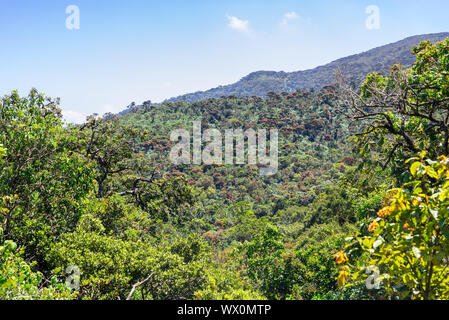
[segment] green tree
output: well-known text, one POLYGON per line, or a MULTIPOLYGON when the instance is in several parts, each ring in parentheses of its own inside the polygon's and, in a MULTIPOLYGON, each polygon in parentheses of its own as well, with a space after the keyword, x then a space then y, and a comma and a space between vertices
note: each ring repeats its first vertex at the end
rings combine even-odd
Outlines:
POLYGON ((355 237, 355 243, 349 246, 347 250, 348 254, 361 248, 365 253, 364 257, 356 261, 355 266, 347 263, 343 253, 338 253, 337 262, 345 265, 340 273, 339 278, 341 285, 350 277, 348 272, 351 267, 356 269, 351 284, 368 280, 372 286, 382 286, 386 291, 386 295, 391 298, 434 299, 449 299, 449 280, 447 276, 449 272, 449 159, 445 156, 440 156, 436 162, 425 157, 426 153, 422 152, 419 157, 411 159, 410 173, 413 179, 400 188, 391 190, 385 207, 378 212, 378 218, 368 220, 362 228, 362 232, 355 237))
POLYGON ((283 259, 284 247, 281 235, 275 227, 268 225, 265 229, 263 233, 255 236, 253 241, 246 244, 243 248, 246 258, 246 262, 248 269, 249 278, 259 285, 262 292, 269 299, 282 299, 291 291, 291 280, 285 272, 285 265, 283 259))
POLYGON ((0 163, 0 196, 8 198, 4 205, 4 211, 0 217, 0 225, 4 231, 1 239, 15 240, 20 246, 26 245, 26 256, 41 256, 48 246, 51 237, 66 232, 75 226, 79 218, 79 214, 76 203, 88 193, 92 185, 93 173, 92 169, 88 164, 88 160, 72 152, 69 148, 75 137, 66 134, 61 119, 61 115, 58 105, 59 101, 44 97, 35 90, 31 90, 30 94, 24 98, 20 97, 17 92, 4 96, 0 101, 0 142, 3 146, 3 159, 0 163))
POLYGON ((82 218, 74 232, 62 235, 59 241, 53 245, 47 257, 48 264, 52 266, 55 274, 63 274, 67 266, 77 266, 80 271, 81 284, 79 293, 81 298, 106 299, 192 299, 196 291, 203 289, 206 282, 206 270, 210 262, 209 248, 205 242, 194 236, 178 240, 172 244, 163 242, 157 243, 134 238, 128 239, 120 239, 107 234, 101 220, 87 213, 82 218))
POLYGON ((347 87, 343 96, 347 97, 345 105, 349 106, 350 115, 353 120, 364 124, 364 129, 356 139, 358 152, 365 157, 366 163, 379 163, 385 168, 390 164, 396 176, 402 174, 406 169, 403 164, 406 160, 422 150, 426 150, 431 158, 435 158, 441 155, 449 155, 449 39, 435 44, 424 42, 414 48, 413 53, 416 57, 416 62, 411 68, 406 70, 399 66, 394 66, 388 77, 374 73, 368 76, 362 86, 360 95, 347 87), (372 157, 367 156, 371 153, 372 157))
POLYGON ((78 138, 76 144, 73 148, 95 163, 96 167, 97 197, 104 197, 114 192, 117 192, 117 185, 112 178, 116 177, 115 181, 120 182, 118 187, 128 179, 135 179, 147 174, 150 170, 142 152, 143 145, 141 144, 146 140, 147 132, 144 130, 138 130, 132 127, 120 124, 116 116, 111 116, 107 118, 99 118, 91 115, 84 124, 73 128, 75 134, 78 138))

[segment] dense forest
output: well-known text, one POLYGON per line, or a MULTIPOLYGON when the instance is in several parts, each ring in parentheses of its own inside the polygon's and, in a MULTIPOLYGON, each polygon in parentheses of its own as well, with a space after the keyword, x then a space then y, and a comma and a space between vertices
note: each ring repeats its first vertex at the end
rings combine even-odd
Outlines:
POLYGON ((0 99, 0 299, 219 299, 334 300, 357 299, 449 299, 449 49, 449 39, 438 43, 423 42, 412 50, 416 61, 409 69, 395 65, 387 75, 370 73, 360 87, 341 77, 339 82, 319 90, 297 90, 293 92, 267 92, 266 98, 229 96, 192 101, 173 101, 136 108, 123 115, 89 116, 83 125, 65 124, 57 101, 33 89, 25 98, 14 91, 0 99), (198 164, 172 164, 168 155, 175 142, 170 139, 170 131, 181 128, 191 130, 193 121, 199 121, 204 129, 279 129, 278 169, 275 175, 261 176, 257 165, 198 164))

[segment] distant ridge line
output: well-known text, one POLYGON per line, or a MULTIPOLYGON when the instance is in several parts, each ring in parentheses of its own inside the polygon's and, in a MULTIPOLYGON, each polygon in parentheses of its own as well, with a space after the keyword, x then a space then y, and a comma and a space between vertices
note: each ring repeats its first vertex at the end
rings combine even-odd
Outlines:
MULTIPOLYGON (((423 41, 439 42, 449 38, 449 32, 443 32, 412 36, 399 41, 381 46, 364 52, 344 57, 312 69, 291 72, 277 71, 255 71, 245 76, 235 83, 214 88, 204 91, 199 91, 178 96, 167 99, 161 103, 183 101, 192 102, 212 98, 235 95, 241 97, 259 96, 265 98, 268 92, 274 92, 278 93, 285 92, 291 93, 297 90, 319 90, 324 87, 335 83, 335 74, 337 70, 342 70, 348 81, 359 83, 363 82, 367 74, 374 72, 386 74, 394 64, 400 64, 408 68, 415 62, 415 58, 411 52, 412 48, 423 41)), ((147 101, 140 105, 132 104, 117 115, 123 115, 136 108, 149 107, 154 103, 147 101)))
POLYGON ((289 72, 279 71, 257 71, 249 74, 237 82, 232 84, 221 86, 204 91, 199 91, 182 95, 165 100, 164 102, 172 102, 182 100, 190 102, 210 98, 219 98, 223 96, 236 95, 239 97, 250 96, 255 96, 266 97, 266 93, 271 91, 276 92, 291 92, 301 89, 309 90, 311 89, 318 90, 325 86, 335 82, 335 72, 338 68, 346 70, 348 80, 355 81, 363 81, 367 74, 373 72, 386 73, 396 62, 409 68, 414 62, 414 56, 410 53, 413 47, 423 41, 437 42, 449 38, 449 32, 442 32, 408 37, 402 40, 375 48, 368 51, 338 59, 327 64, 311 69, 300 71, 289 72))

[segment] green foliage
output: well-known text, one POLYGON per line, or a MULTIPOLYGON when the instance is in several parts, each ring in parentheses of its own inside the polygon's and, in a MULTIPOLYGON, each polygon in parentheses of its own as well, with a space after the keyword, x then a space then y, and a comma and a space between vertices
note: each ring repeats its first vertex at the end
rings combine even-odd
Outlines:
POLYGON ((358 220, 362 220, 368 217, 374 217, 381 208, 384 197, 384 193, 377 191, 373 191, 357 200, 355 210, 357 214, 358 220))
POLYGON ((288 289, 289 284, 287 283, 289 279, 283 277, 284 267, 282 263, 282 255, 284 248, 282 241, 281 235, 277 229, 271 226, 267 226, 262 235, 257 235, 253 241, 244 246, 244 250, 246 257, 246 262, 248 266, 248 274, 251 279, 260 285, 261 290, 268 299, 278 299, 284 297, 288 289))
POLYGON ((241 242, 249 241, 262 232, 268 220, 263 218, 259 219, 256 216, 251 210, 249 205, 245 203, 241 202, 236 204, 233 208, 234 212, 235 212, 236 220, 233 227, 228 230, 228 238, 241 242))
POLYGON ((208 262, 207 245, 193 236, 186 239, 180 239, 173 244, 150 245, 142 240, 131 241, 114 238, 105 234, 105 229, 99 219, 86 215, 81 220, 76 230, 72 233, 63 235, 60 241, 54 245, 47 259, 54 268, 54 274, 61 274, 66 266, 78 266, 81 271, 81 281, 80 296, 89 298, 126 299, 130 292, 133 285, 149 277, 148 281, 141 285, 135 295, 141 299, 193 299, 195 291, 201 289, 205 280, 205 271, 208 262))
POLYGON ((405 173, 404 161, 422 150, 427 151, 430 157, 435 158, 440 155, 449 155, 448 98, 449 78, 448 73, 449 63, 449 39, 435 44, 424 42, 414 48, 413 53, 416 57, 416 61, 410 69, 404 69, 399 66, 393 67, 388 77, 377 74, 370 74, 362 86, 359 101, 352 111, 355 119, 363 119, 365 124, 363 134, 356 138, 357 149, 364 158, 366 163, 381 163, 385 167, 390 163, 394 173, 397 177, 401 176, 401 182, 405 182, 409 176, 405 173))
POLYGON ((356 239, 361 248, 368 253, 367 261, 363 261, 364 266, 354 275, 355 281, 365 280, 367 276, 365 270, 370 266, 376 266, 379 278, 376 280, 381 283, 389 297, 420 299, 447 299, 449 295, 449 284, 447 279, 448 265, 446 260, 449 253, 449 214, 448 210, 449 198, 449 170, 447 157, 443 156, 436 161, 424 158, 427 153, 423 152, 420 157, 411 159, 412 163, 410 169, 413 179, 401 188, 390 190, 389 205, 380 210, 376 219, 369 220, 366 224, 368 234, 362 233, 356 239))
POLYGON ((204 285, 203 289, 199 290, 195 293, 195 298, 202 300, 233 300, 237 299, 242 300, 263 300, 267 298, 255 287, 253 282, 248 278, 244 264, 244 259, 238 247, 232 247, 223 250, 210 266, 207 271, 207 281, 204 285))
POLYGON ((258 236, 251 242, 244 245, 243 249, 248 270, 248 276, 259 287, 261 292, 269 299, 307 299, 337 291, 337 284, 334 276, 335 270, 332 252, 341 246, 343 242, 342 236, 329 236, 323 240, 317 242, 313 245, 293 251, 286 249, 280 233, 275 227, 268 225, 263 234, 258 236))
MULTIPOLYGON (((348 130, 332 119, 329 103, 334 99, 331 88, 315 94, 300 92, 290 95, 271 94, 268 99, 241 99, 233 97, 191 105, 180 103, 159 109, 134 110, 121 119, 110 115, 105 118, 91 117, 81 126, 63 126, 56 102, 33 91, 28 98, 21 98, 15 93, 3 99, 3 124, 5 129, 0 150, 2 209, 1 220, 7 231, 2 238, 16 240, 23 248, 27 259, 38 261, 32 267, 47 278, 65 278, 67 267, 74 266, 80 269, 81 284, 75 295, 82 299, 162 299, 250 299, 306 297, 297 256, 285 248, 294 246, 297 235, 314 227, 313 217, 320 223, 344 223, 352 207, 346 210, 347 196, 338 192, 330 192, 326 197, 321 190, 331 190, 328 179, 339 180, 354 161, 349 158, 340 160, 346 164, 335 166, 333 162, 341 159, 337 152, 329 153, 331 147, 344 148, 343 142, 348 130), (237 127, 259 122, 261 128, 278 124, 283 131, 284 154, 280 156, 281 175, 261 179, 256 166, 202 166, 192 169, 167 163, 168 130, 201 116, 215 123, 225 123, 237 127), (227 256, 230 249, 245 243, 254 248, 250 260, 242 250, 227 256), (36 115, 31 121, 30 114, 11 115, 13 108, 32 110, 36 115), (25 176, 15 159, 20 159, 32 169, 25 176), (280 245, 270 256, 265 256, 263 246, 280 245), (265 260, 274 262, 259 273, 255 268, 265 260), (277 231, 269 235, 269 230, 276 223, 286 239, 277 231), (298 227, 291 232, 286 229, 291 221, 298 227), (10 124, 11 116, 21 124, 15 127, 10 124), (301 123, 301 128, 289 117, 288 112, 301 123), (46 135, 37 140, 34 129, 46 135), (250 119, 243 124, 239 111, 250 119), (256 112, 273 112, 273 118, 256 112), (15 137, 21 145, 8 140, 8 136, 15 137), (25 180, 15 188, 16 177, 25 180), (329 171, 322 170, 322 159, 329 171), (229 115, 229 106, 237 106, 229 115), (312 211, 307 206, 312 203, 315 207, 312 211), (332 217, 335 209, 339 218, 332 217), (52 142, 48 147, 43 141, 52 142), (167 113, 170 109, 177 114, 167 113)), ((323 233, 308 245, 313 245, 330 233, 323 233)))
MULTIPOLYGON (((89 117, 84 125, 76 126, 63 124, 57 100, 48 99, 34 90, 24 99, 15 92, 2 98, 0 106, 0 267, 0 298, 9 299, 369 299, 389 298, 447 299, 448 211, 447 121, 449 41, 433 45, 425 42, 413 51, 418 61, 408 70, 395 66, 389 76, 374 74, 368 76, 360 92, 339 96, 339 87, 329 86, 315 92, 301 90, 281 93, 267 92, 267 98, 231 96, 192 102, 178 101, 132 108, 121 116, 89 117), (177 165, 170 163, 168 153, 171 148, 170 130, 191 127, 193 121, 200 121, 203 128, 279 129, 280 148, 277 175, 261 176, 256 165, 177 165), (66 279, 69 266, 80 270, 80 287, 70 291, 56 279, 66 279), (357 132, 362 132, 357 141, 358 154, 352 155, 348 137, 357 132), (375 281, 376 290, 367 289, 366 284, 378 270, 381 286, 375 281), (348 122, 342 112, 353 111, 354 122, 348 122), (344 102, 351 95, 359 102, 352 107, 344 102), (353 240, 346 248, 342 240, 355 233, 353 240), (364 165, 381 163, 388 171, 364 165), (403 162, 413 156, 410 170, 403 162), (427 151, 416 158, 419 150, 427 151)), ((262 73, 251 77, 268 82, 274 80, 262 73)))
POLYGON ((299 281, 292 287, 292 292, 288 299, 304 299, 309 300, 321 295, 329 294, 337 290, 337 284, 334 277, 335 273, 334 262, 332 258, 332 251, 338 247, 338 240, 331 238, 331 240, 325 241, 312 247, 297 251, 295 259, 298 260, 296 271, 299 281))
POLYGON ((135 178, 132 173, 139 175, 146 173, 149 169, 145 163, 143 155, 136 152, 142 147, 141 143, 146 140, 146 132, 129 127, 121 125, 116 117, 110 117, 106 119, 98 118, 92 116, 87 118, 87 122, 80 127, 73 128, 77 139, 73 148, 95 163, 97 169, 95 179, 98 185, 97 194, 98 197, 103 197, 117 190, 114 181, 110 178, 113 176, 124 177, 116 181, 123 185, 127 181, 125 180, 135 178))
POLYGON ((336 263, 340 265, 337 281, 340 286, 346 285, 347 289, 366 287, 365 293, 374 298, 403 299, 448 299, 447 266, 449 227, 447 223, 447 204, 449 170, 447 162, 449 134, 447 123, 449 48, 449 40, 434 44, 425 41, 413 50, 417 62, 408 70, 395 66, 388 77, 376 74, 369 75, 362 87, 359 105, 355 105, 355 118, 364 119, 366 127, 362 135, 356 139, 358 151, 369 165, 384 159, 384 167, 390 166, 395 177, 394 184, 401 186, 384 193, 371 193, 368 199, 362 199, 356 207, 362 221, 360 230, 344 250, 335 254, 336 263), (378 208, 377 216, 372 213, 378 208))
POLYGON ((182 226, 190 216, 186 206, 194 203, 198 193, 181 178, 157 177, 155 171, 146 162, 142 143, 145 133, 119 124, 116 118, 100 119, 91 116, 85 126, 63 126, 57 100, 48 99, 33 89, 27 98, 22 98, 15 92, 1 99, 0 113, 0 227, 3 231, 0 235, 0 242, 5 244, 1 263, 5 298, 55 299, 64 298, 126 298, 134 285, 151 276, 131 297, 160 299, 193 298, 195 291, 202 289, 209 256, 206 243, 198 238, 179 239, 172 245, 164 239, 166 230, 173 232, 172 226, 182 226), (82 283, 78 293, 73 295, 53 280, 44 286, 40 283, 55 276, 66 277, 65 271, 68 266, 76 266, 81 272, 82 283), (11 238, 23 248, 18 254, 10 251, 11 238), (38 262, 28 264, 27 258, 38 262))
POLYGON ((0 244, 0 300, 66 300, 76 298, 76 294, 73 294, 65 285, 58 283, 56 278, 49 279, 49 284, 45 288, 42 284, 44 279, 41 273, 36 273, 32 271, 33 265, 28 264, 21 256, 22 254, 21 250, 18 250, 16 244, 10 240, 8 240, 0 244))
POLYGON ((10 196, 4 206, 4 211, 0 219, 0 226, 4 229, 3 239, 13 239, 20 245, 27 244, 26 253, 30 256, 35 255, 42 256, 46 250, 51 237, 69 230, 75 225, 79 217, 79 213, 76 209, 76 202, 87 194, 92 184, 93 172, 86 160, 69 150, 70 141, 74 138, 66 134, 60 119, 60 111, 57 107, 58 101, 47 99, 33 89, 27 98, 21 98, 16 91, 0 100, 0 142, 3 146, 3 159, 0 165, 0 196, 10 196))

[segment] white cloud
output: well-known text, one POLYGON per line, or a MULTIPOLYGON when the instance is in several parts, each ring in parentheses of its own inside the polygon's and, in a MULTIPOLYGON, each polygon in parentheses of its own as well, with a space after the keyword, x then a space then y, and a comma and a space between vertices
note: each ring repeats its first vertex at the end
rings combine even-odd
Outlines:
POLYGON ((234 16, 227 16, 229 22, 228 26, 233 29, 236 30, 244 32, 248 32, 249 31, 248 24, 249 26, 249 21, 241 20, 238 18, 234 16))
MULTIPOLYGON (((76 124, 80 124, 85 123, 87 116, 86 114, 83 114, 79 112, 70 110, 62 110, 63 119, 68 123, 76 124)), ((122 107, 118 107, 114 105, 109 104, 105 104, 100 107, 96 110, 92 111, 90 114, 96 113, 100 116, 102 116, 107 113, 111 113, 116 114, 124 110, 126 108, 122 107)))
POLYGON ((281 23, 281 25, 287 25, 289 20, 293 20, 298 18, 298 17, 297 13, 292 11, 293 12, 289 12, 285 14, 284 13, 284 18, 281 23))
POLYGON ((285 18, 290 19, 294 19, 298 18, 298 14, 297 16, 296 12, 288 12, 290 13, 286 13, 285 16, 284 14, 285 18))
POLYGON ((86 119, 86 116, 78 112, 69 110, 62 110, 62 114, 64 119, 67 123, 78 124, 84 123, 86 119))

